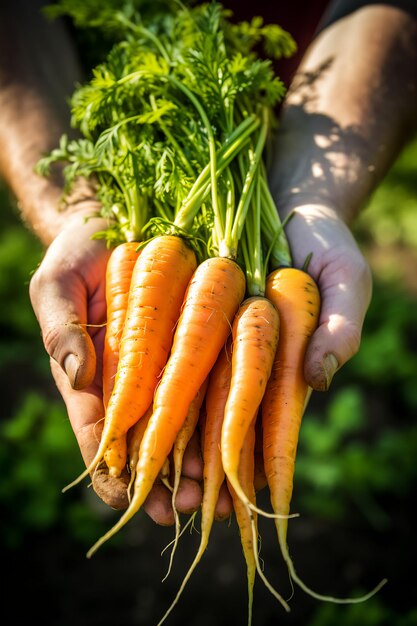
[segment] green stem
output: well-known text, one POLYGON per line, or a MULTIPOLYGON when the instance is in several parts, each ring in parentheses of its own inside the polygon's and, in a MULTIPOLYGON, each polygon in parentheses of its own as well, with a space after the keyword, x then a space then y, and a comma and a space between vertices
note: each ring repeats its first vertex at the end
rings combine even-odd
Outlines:
MULTIPOLYGON (((226 183, 228 191, 227 192, 226 214, 225 219, 225 234, 230 233, 233 224, 233 220, 235 211, 235 199, 236 195, 235 190, 235 184, 234 179, 229 167, 226 171, 226 183)), ((219 244, 219 242, 216 243, 219 244)))
POLYGON ((249 295, 257 295, 264 296, 265 292, 266 270, 266 263, 263 257, 261 230, 261 196, 260 173, 258 168, 254 182, 254 191, 246 219, 241 245, 244 261, 247 280, 247 289, 249 295))
POLYGON ((153 203, 156 210, 157 215, 162 218, 166 221, 168 222, 172 222, 174 218, 172 212, 168 206, 166 205, 168 204, 163 204, 158 198, 154 197, 153 199, 153 203))
MULTIPOLYGON (((210 164, 207 164, 200 173, 184 201, 175 219, 175 224, 186 231, 193 220, 210 188, 210 183, 211 175, 210 164)), ((241 123, 229 137, 218 151, 216 157, 217 168, 216 173, 216 178, 227 167, 240 151, 245 146, 251 135, 259 125, 259 121, 254 116, 241 123)), ((216 223, 215 227, 217 232, 216 238, 221 239, 223 235, 223 229, 219 232, 216 223)))
POLYGON ((270 247, 270 261, 272 269, 282 266, 292 266, 292 259, 288 242, 284 229, 278 214, 277 208, 270 192, 264 168, 260 181, 261 185, 262 206, 261 225, 262 235, 266 244, 270 247))
MULTIPOLYGON (((142 237, 142 230, 148 218, 147 202, 145 198, 139 194, 137 182, 133 182, 133 185, 128 187, 126 191, 129 198, 128 213, 129 217, 130 231, 128 236, 128 240, 133 241, 140 241, 142 237)), ((133 148, 127 136, 122 134, 121 137, 121 145, 125 144, 131 162, 133 175, 132 180, 136 181, 140 180, 140 174, 133 148)))
POLYGON ((246 174, 238 206, 236 212, 231 234, 224 240, 220 254, 222 256, 227 256, 231 255, 233 259, 237 254, 238 245, 243 229, 248 209, 253 191, 253 181, 261 159, 268 132, 268 113, 266 109, 263 109, 262 122, 258 138, 254 152, 249 151, 250 164, 246 174))
POLYGON ((172 62, 168 53, 164 46, 162 44, 159 38, 146 28, 132 22, 121 12, 117 12, 116 15, 117 19, 135 33, 139 33, 152 42, 168 64, 171 66, 172 62))
POLYGON ((196 96, 183 83, 172 76, 168 74, 167 78, 170 82, 185 94, 195 107, 201 118, 207 133, 208 139, 210 159, 211 194, 213 210, 215 219, 221 224, 222 222, 222 216, 218 206, 217 172, 217 164, 216 145, 210 122, 204 109, 196 96))

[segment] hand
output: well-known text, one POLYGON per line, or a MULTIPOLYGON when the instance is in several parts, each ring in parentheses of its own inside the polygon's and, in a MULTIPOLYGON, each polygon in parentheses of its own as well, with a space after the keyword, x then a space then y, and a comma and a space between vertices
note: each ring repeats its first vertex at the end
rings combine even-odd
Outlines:
POLYGON ((307 270, 317 283, 321 294, 321 310, 318 327, 310 340, 305 359, 305 377, 308 384, 315 390, 320 391, 327 390, 335 372, 349 360, 359 349, 364 319, 370 302, 372 290, 372 281, 370 268, 360 251, 350 230, 333 209, 327 206, 317 205, 303 205, 294 209, 294 214, 288 223, 286 230, 296 267, 302 267, 308 254, 313 254, 307 270))
MULTIPOLYGON (((63 397, 71 424, 86 466, 91 460, 97 449, 104 416, 102 397, 102 358, 106 316, 105 289, 105 270, 110 253, 104 241, 90 239, 94 233, 107 227, 107 221, 94 217, 85 222, 85 216, 96 212, 97 204, 83 203, 83 211, 75 214, 68 218, 63 228, 49 246, 42 262, 32 278, 30 285, 30 296, 33 308, 39 322, 45 347, 51 358, 51 370, 58 389, 63 397)), ((191 512, 197 509, 201 501, 201 489, 198 481, 202 480, 202 466, 198 443, 195 439, 187 452, 184 464, 184 474, 177 500, 179 512, 191 512)), ((93 476, 93 487, 104 502, 115 509, 125 509, 128 504, 127 492, 128 474, 118 479, 110 478, 104 470, 98 470, 93 476)), ((170 492, 161 484, 156 484, 143 507, 152 519, 159 524, 169 525, 174 523, 170 492)))

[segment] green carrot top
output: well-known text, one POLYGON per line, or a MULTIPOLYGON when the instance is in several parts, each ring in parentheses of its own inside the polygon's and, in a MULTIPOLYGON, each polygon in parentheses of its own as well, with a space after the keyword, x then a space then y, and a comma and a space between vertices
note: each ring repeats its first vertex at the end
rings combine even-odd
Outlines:
MULTIPOLYGON (((71 99, 72 124, 80 136, 72 141, 63 135, 59 146, 39 162, 38 171, 45 174, 53 161, 65 161, 66 190, 80 175, 94 180, 104 216, 110 218, 111 226, 102 234, 111 244, 125 240, 142 241, 162 232, 176 232, 190 238, 201 256, 220 255, 238 259, 239 245, 256 187, 270 235, 279 229, 279 218, 268 191, 262 152, 270 129, 275 124, 274 109, 285 93, 285 86, 274 73, 271 59, 292 54, 296 48, 291 36, 275 24, 265 25, 259 16, 249 22, 232 23, 231 14, 218 1, 188 6, 178 1, 127 0, 122 3, 111 0, 62 0, 46 10, 50 15, 67 14, 72 18, 76 27, 88 31, 99 29, 112 44, 103 61, 94 67, 88 80, 76 88, 71 99), (260 43, 268 58, 261 58, 257 52, 260 43)), ((289 260, 288 246, 281 236, 279 253, 289 260)), ((246 240, 247 255, 251 255, 251 237, 246 240)))

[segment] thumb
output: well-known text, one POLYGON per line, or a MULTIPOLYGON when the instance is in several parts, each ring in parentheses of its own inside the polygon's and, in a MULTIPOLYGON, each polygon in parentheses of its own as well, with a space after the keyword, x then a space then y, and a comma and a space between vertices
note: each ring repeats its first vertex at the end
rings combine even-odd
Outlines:
POLYGON ((66 374, 73 389, 82 389, 90 385, 94 379, 96 368, 96 355, 92 340, 86 329, 87 316, 86 311, 87 294, 81 278, 72 276, 48 277, 48 272, 44 272, 41 266, 33 276, 30 285, 30 297, 34 311, 40 325, 43 342, 46 350, 50 357, 59 364, 66 374))
POLYGON ((341 258, 337 259, 322 270, 319 283, 322 301, 319 323, 318 327, 310 340, 306 353, 304 370, 306 381, 314 390, 321 391, 327 390, 336 371, 355 355, 359 349, 364 320, 370 302, 372 289, 371 271, 362 256, 355 259, 349 258, 348 262, 343 263, 341 258))
POLYGON ((96 369, 96 357, 94 347, 90 336, 81 324, 72 322, 64 325, 61 329, 55 327, 46 332, 44 339, 44 344, 48 353, 62 368, 65 372, 69 380, 71 387, 78 390, 89 386, 93 381, 96 369))

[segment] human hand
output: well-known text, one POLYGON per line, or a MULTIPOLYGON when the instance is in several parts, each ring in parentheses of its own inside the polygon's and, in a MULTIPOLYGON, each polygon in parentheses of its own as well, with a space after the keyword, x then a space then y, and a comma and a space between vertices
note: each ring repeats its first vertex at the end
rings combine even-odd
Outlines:
MULTIPOLYGON (((53 377, 65 403, 70 421, 84 461, 87 466, 94 456, 98 446, 104 415, 102 396, 102 358, 106 316, 105 287, 105 270, 110 253, 104 241, 90 238, 94 233, 108 226, 104 219, 93 217, 85 222, 85 217, 96 213, 97 204, 85 202, 82 210, 69 217, 62 229, 49 246, 42 262, 32 278, 30 285, 30 298, 40 326, 45 347, 49 355, 53 377)), ((177 507, 180 512, 192 512, 199 506, 201 499, 202 466, 198 441, 195 437, 189 446, 184 461, 183 477, 177 499, 177 507)), ((128 504, 127 489, 129 478, 127 473, 118 479, 109 477, 105 469, 98 469, 93 476, 93 488, 104 502, 115 509, 126 509, 128 504)), ((167 525, 174 524, 170 493, 162 484, 157 483, 143 506, 147 513, 157 523, 167 525)))
POLYGON ((322 205, 304 205, 295 208, 293 214, 285 228, 292 252, 294 265, 301 268, 310 252, 312 256, 308 266, 308 271, 318 284, 321 296, 321 309, 318 327, 310 340, 305 359, 304 373, 306 381, 312 389, 319 391, 327 390, 335 372, 347 362, 359 349, 364 319, 371 299, 372 287, 371 271, 354 238, 351 231, 332 207, 322 205))

